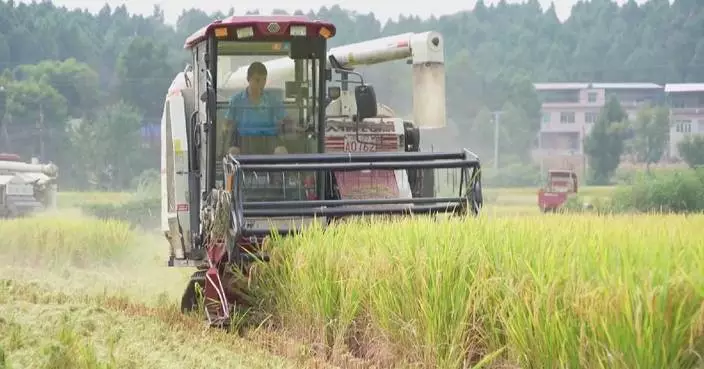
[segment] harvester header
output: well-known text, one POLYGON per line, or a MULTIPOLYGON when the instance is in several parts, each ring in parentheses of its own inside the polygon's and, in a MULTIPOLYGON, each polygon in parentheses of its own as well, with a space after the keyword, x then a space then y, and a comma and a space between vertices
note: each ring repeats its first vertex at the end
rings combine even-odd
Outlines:
POLYGON ((270 220, 282 217, 329 217, 334 218, 355 215, 387 215, 451 213, 459 215, 478 214, 481 200, 477 196, 481 194, 479 175, 480 164, 477 156, 472 152, 465 150, 457 152, 431 152, 427 153, 413 152, 378 153, 316 154, 292 154, 284 158, 275 158, 269 155, 228 155, 224 161, 227 183, 232 183, 232 207, 237 237, 262 237, 272 232, 283 235, 300 230, 288 228, 270 228, 256 229, 245 223, 244 218, 265 218, 270 220), (247 201, 240 184, 245 182, 245 173, 268 172, 302 172, 318 170, 334 171, 338 173, 365 170, 406 170, 428 168, 460 168, 461 172, 460 195, 453 197, 387 198, 341 199, 318 200, 314 199, 278 201, 247 201))

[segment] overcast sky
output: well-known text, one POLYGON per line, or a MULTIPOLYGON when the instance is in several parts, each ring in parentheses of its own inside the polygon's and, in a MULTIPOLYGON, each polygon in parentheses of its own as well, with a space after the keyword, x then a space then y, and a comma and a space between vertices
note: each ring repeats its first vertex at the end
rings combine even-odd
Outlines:
MULTIPOLYGON (((194 1, 190 0, 52 0, 55 4, 72 8, 82 8, 94 12, 100 9, 106 2, 112 6, 126 4, 130 13, 151 13, 153 5, 157 4, 161 6, 169 23, 173 23, 184 8, 198 7, 208 12, 220 10, 225 12, 232 6, 238 14, 257 9, 264 13, 268 12, 275 8, 284 9, 290 12, 299 9, 306 11, 313 9, 318 9, 322 6, 330 6, 337 4, 344 8, 366 13, 372 11, 383 22, 390 18, 395 19, 400 13, 427 16, 431 14, 442 15, 472 8, 477 0, 452 0, 410 1, 346 0, 335 1, 321 0, 266 0, 266 7, 262 7, 262 0, 239 0, 235 1, 207 0, 194 1)), ((568 17, 571 6, 581 0, 554 0, 558 15, 563 20, 568 17)), ((551 0, 539 0, 544 9, 550 6, 551 0)), ((486 4, 498 2, 500 0, 485 0, 486 4)), ((520 0, 508 0, 508 2, 523 2, 520 0)), ((615 0, 621 4, 628 0, 615 0)), ((23 3, 31 0, 18 0, 23 3)), ((639 4, 646 0, 637 0, 639 4)))

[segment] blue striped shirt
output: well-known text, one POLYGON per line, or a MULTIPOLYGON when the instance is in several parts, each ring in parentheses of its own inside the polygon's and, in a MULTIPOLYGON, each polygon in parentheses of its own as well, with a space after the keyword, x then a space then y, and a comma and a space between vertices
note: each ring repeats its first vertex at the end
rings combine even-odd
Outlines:
POLYGON ((237 133, 241 136, 276 136, 279 132, 279 127, 278 122, 285 118, 286 114, 282 101, 267 91, 263 91, 258 105, 254 105, 249 99, 247 90, 246 89, 241 92, 236 94, 231 97, 227 114, 227 119, 235 121, 237 126, 237 133))

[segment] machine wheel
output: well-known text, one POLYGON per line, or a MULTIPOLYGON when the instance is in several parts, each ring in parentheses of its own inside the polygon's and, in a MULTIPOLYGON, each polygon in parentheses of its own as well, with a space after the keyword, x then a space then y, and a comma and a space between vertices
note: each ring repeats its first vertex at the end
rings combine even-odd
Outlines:
POLYGON ((181 310, 183 314, 189 313, 198 309, 198 290, 203 290, 205 285, 205 278, 206 270, 199 270, 192 275, 182 296, 181 303, 181 310), (200 286, 197 290, 196 285, 200 286))

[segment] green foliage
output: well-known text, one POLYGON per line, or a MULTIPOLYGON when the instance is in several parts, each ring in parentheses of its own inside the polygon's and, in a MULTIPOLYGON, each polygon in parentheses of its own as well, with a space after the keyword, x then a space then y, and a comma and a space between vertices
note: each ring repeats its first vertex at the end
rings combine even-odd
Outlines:
POLYGON ((168 49, 163 43, 148 37, 136 37, 131 39, 127 46, 119 56, 117 61, 116 72, 118 77, 117 81, 118 87, 118 96, 131 105, 137 107, 142 113, 154 114, 159 113, 163 106, 163 96, 169 85, 170 79, 174 77, 174 71, 169 69, 168 60, 168 49))
POLYGON ((135 226, 146 229, 157 227, 160 211, 161 201, 159 197, 153 198, 133 199, 120 204, 104 203, 85 204, 80 209, 87 214, 103 219, 113 219, 125 221, 135 226))
POLYGON ((499 168, 497 171, 492 168, 482 168, 482 182, 484 186, 491 187, 500 187, 504 188, 515 187, 538 187, 542 182, 542 175, 539 166, 532 164, 527 164, 515 163, 499 168))
POLYGON ((131 187, 135 189, 135 198, 159 198, 161 191, 161 182, 160 171, 156 169, 148 169, 143 172, 132 180, 131 187))
POLYGON ((7 124, 14 125, 20 125, 30 123, 34 123, 41 118, 39 114, 43 115, 44 121, 50 131, 61 132, 63 127, 62 125, 68 115, 68 103, 65 97, 58 92, 55 88, 43 80, 31 79, 9 81, 6 85, 7 91, 7 113, 13 117, 7 124))
POLYGON ((577 194, 572 194, 574 195, 569 196, 562 206, 558 211, 565 212, 582 212, 585 207, 585 201, 583 197, 577 194))
POLYGON ((623 152, 625 135, 628 125, 626 112, 621 106, 618 100, 612 96, 602 110, 597 121, 589 134, 585 140, 585 152, 589 158, 590 179, 592 184, 601 185, 607 184, 610 178, 620 163, 620 159, 623 152))
POLYGON ((612 178, 612 183, 619 185, 630 185, 646 179, 650 177, 653 172, 663 174, 671 174, 680 171, 680 169, 674 168, 651 168, 650 172, 645 172, 640 169, 622 168, 618 168, 615 172, 612 178))
POLYGON ((99 201, 84 203, 81 207, 82 211, 90 215, 103 219, 114 219, 126 221, 136 226, 143 228, 153 228, 158 227, 161 208, 160 185, 160 179, 158 170, 146 170, 132 180, 133 195, 128 200, 116 203, 112 202, 99 201))
MULTIPOLYGON (((493 154, 493 127, 484 112, 503 111, 500 135, 500 153, 527 157, 539 126, 540 104, 532 83, 543 81, 650 81, 664 83, 699 81, 704 80, 704 42, 700 39, 704 9, 683 1, 652 0, 640 5, 632 1, 620 7, 613 1, 581 2, 573 7, 570 18, 561 23, 553 6, 543 10, 537 1, 489 6, 480 1, 473 10, 422 20, 417 17, 404 17, 383 23, 372 14, 361 14, 334 6, 306 12, 309 17, 328 20, 337 25, 338 33, 330 42, 330 47, 402 33, 436 30, 444 35, 447 79, 447 110, 449 120, 459 134, 447 146, 466 146, 486 158, 493 154)), ((0 0, 0 67, 0 84, 8 84, 8 113, 0 130, 0 143, 5 151, 14 151, 24 156, 44 154, 41 159, 56 162, 65 174, 60 177, 61 188, 78 188, 88 174, 81 173, 101 160, 89 154, 72 151, 65 128, 70 126, 68 118, 99 124, 101 113, 126 102, 126 115, 138 114, 140 123, 159 121, 165 91, 174 76, 190 59, 182 44, 186 37, 212 20, 234 14, 234 10, 209 14, 197 9, 184 9, 174 26, 165 24, 163 14, 158 7, 148 16, 129 14, 126 6, 112 7, 106 5, 97 14, 71 10, 46 2, 27 4, 0 0), (38 120, 38 103, 42 101, 45 129, 40 136, 33 133, 38 120)), ((403 61, 359 69, 376 88, 380 102, 390 105, 401 117, 412 113, 411 71, 403 61)), ((611 134, 607 126, 597 130, 592 145, 593 180, 598 183, 606 182, 612 171, 615 154, 620 151, 618 139, 597 142, 611 134)), ((153 161, 127 164, 116 155, 108 164, 128 176, 134 176, 145 168, 158 166, 158 150, 146 151, 138 154, 153 161), (135 166, 132 172, 124 166, 135 166)), ((128 186, 128 180, 118 179, 113 187, 128 186)), ((134 120, 130 118, 121 123, 130 128, 134 120)), ((128 151, 136 143, 123 141, 128 151)), ((607 123, 624 121, 609 119, 607 123)))
POLYGON ((127 188, 134 177, 147 168, 150 160, 144 158, 148 152, 142 148, 140 132, 141 126, 141 115, 131 106, 121 101, 115 104, 107 106, 99 110, 94 119, 74 122, 70 131, 71 146, 75 156, 83 159, 73 163, 75 176, 80 176, 80 182, 93 184, 93 188, 109 191, 127 188))
POLYGON ((469 147, 481 157, 488 158, 493 162, 497 118, 498 120, 499 162, 502 165, 513 162, 511 159, 507 160, 507 156, 512 159, 529 157, 529 152, 534 146, 534 140, 539 129, 540 119, 532 116, 534 112, 530 112, 522 105, 508 101, 502 105, 498 111, 493 112, 486 106, 481 107, 468 127, 463 127, 460 131, 463 136, 467 135, 469 147))
POLYGON ((700 212, 704 211, 704 169, 675 171, 660 173, 653 173, 643 176, 632 184, 619 186, 612 195, 611 204, 613 211, 624 212, 652 212, 679 213, 700 212))
POLYGON ((684 161, 692 168, 700 166, 704 166, 704 136, 700 135, 687 135, 678 144, 678 149, 684 161))
POLYGON ((636 155, 639 162, 644 162, 648 164, 649 169, 650 164, 658 162, 664 153, 669 136, 670 125, 669 110, 665 107, 660 106, 656 107, 647 106, 639 111, 633 125, 634 137, 631 143, 631 148, 636 155))
POLYGON ((47 84, 57 91, 66 101, 69 115, 74 118, 79 118, 97 108, 97 104, 101 101, 101 92, 98 73, 85 63, 79 62, 74 58, 70 58, 63 61, 45 60, 33 65, 27 64, 18 66, 14 71, 15 78, 19 80, 28 80, 43 84, 47 84))
POLYGON ((0 81, 5 86, 7 93, 6 110, 0 135, 0 143, 6 152, 15 152, 26 158, 33 157, 53 157, 64 148, 66 138, 64 132, 69 110, 67 99, 56 89, 46 82, 46 78, 41 79, 27 78, 29 79, 15 80, 5 79, 4 83, 0 81))

